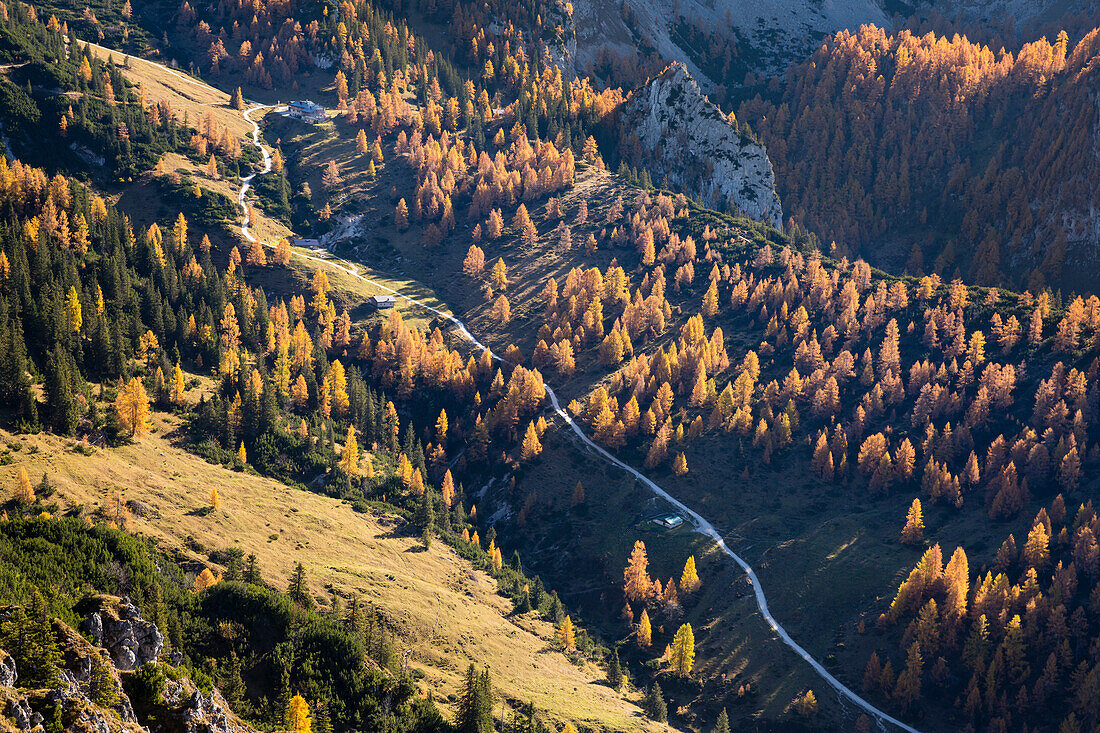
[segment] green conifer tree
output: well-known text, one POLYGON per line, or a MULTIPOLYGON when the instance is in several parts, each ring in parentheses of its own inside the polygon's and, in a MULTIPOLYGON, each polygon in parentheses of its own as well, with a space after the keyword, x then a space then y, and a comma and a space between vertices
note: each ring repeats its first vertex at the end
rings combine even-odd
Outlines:
POLYGON ((713 729, 713 733, 730 733, 730 729, 728 715, 726 710, 724 707, 720 713, 714 728, 713 729))
POLYGON ((660 722, 667 722, 667 704, 664 698, 663 692, 658 683, 654 682, 649 689, 643 701, 643 708, 647 715, 653 720, 660 722))
POLYGON ((623 674, 617 648, 612 650, 608 668, 607 679, 610 686, 617 691, 621 689, 623 682, 623 674))

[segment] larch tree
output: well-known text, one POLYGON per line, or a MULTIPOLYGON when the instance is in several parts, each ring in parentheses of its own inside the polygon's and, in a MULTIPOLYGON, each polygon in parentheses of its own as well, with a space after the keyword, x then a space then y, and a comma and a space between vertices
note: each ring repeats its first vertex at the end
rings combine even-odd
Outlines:
POLYGON ((652 626, 646 609, 643 609, 639 622, 636 634, 636 639, 637 643, 640 648, 649 648, 652 643, 652 626))
POLYGON ((501 324, 506 324, 510 321, 511 313, 511 306, 507 297, 503 294, 498 297, 493 306, 492 313, 494 320, 501 324))
POLYGON ((1079 482, 1081 471, 1081 462, 1078 451, 1076 446, 1072 446, 1066 453, 1059 466, 1058 473, 1058 481, 1060 486, 1067 491, 1071 491, 1077 487, 1079 482))
POLYGON ((1050 561, 1049 536, 1044 522, 1036 522, 1029 534, 1023 550, 1023 557, 1028 567, 1034 568, 1038 571, 1043 570, 1050 561))
POLYGON ((322 178, 322 184, 327 190, 332 191, 339 186, 342 181, 341 175, 335 161, 329 161, 325 168, 322 178))
POLYGON ((195 593, 201 592, 217 584, 220 579, 208 568, 204 568, 196 577, 193 587, 195 593))
POLYGON ((184 394, 185 390, 184 374, 178 361, 173 370, 172 386, 170 400, 174 405, 179 406, 183 404, 185 400, 184 394))
POLYGON ((247 452, 246 447, 243 441, 241 441, 236 455, 239 461, 243 464, 247 464, 247 452))
POLYGON ((215 510, 219 510, 221 506, 221 502, 217 487, 212 487, 208 500, 209 505, 215 510))
POLYGON ((718 293, 716 280, 711 280, 708 288, 704 296, 702 307, 703 314, 709 318, 717 314, 718 310, 718 293))
POLYGON ((258 241, 252 244, 247 253, 245 262, 250 266, 257 267, 267 267, 268 262, 263 244, 258 241))
POLYGON ((912 503, 907 513, 907 520, 901 532, 900 539, 902 543, 910 545, 915 545, 923 542, 923 535, 924 527, 921 502, 919 498, 915 498, 912 503))
POLYGON ((408 228, 409 224, 409 210, 404 198, 401 198, 395 208, 394 221, 397 228, 402 231, 408 228))
POLYGON ((287 714, 287 719, 290 731, 294 733, 312 733, 312 723, 309 706, 306 700, 300 695, 296 694, 290 699, 287 714))
POLYGON ((540 455, 542 451, 542 447, 533 421, 528 426, 523 439, 521 447, 521 460, 527 461, 532 460, 540 455))
POLYGON ((570 616, 566 615, 558 631, 558 637, 566 650, 571 650, 575 648, 575 629, 570 616))
POLYGON ((453 503, 455 494, 455 487, 453 477, 449 468, 445 473, 441 485, 441 494, 444 502, 447 507, 451 507, 453 503))
POLYGON ((585 503, 585 491, 582 483, 578 481, 573 491, 571 498, 571 506, 576 507, 585 503))
POLYGON ((495 290, 505 290, 508 284, 507 271, 503 258, 498 258, 491 271, 490 282, 492 286, 495 290))
POLYGON ((292 254, 289 239, 283 236, 276 244, 272 260, 278 266, 284 267, 289 264, 292 254))
POLYGON ((150 415, 149 400, 143 383, 134 376, 130 381, 120 388, 114 404, 114 410, 120 431, 126 434, 131 438, 144 435, 148 432, 150 415))
POLYGON ((696 568, 696 564, 694 556, 689 556, 685 564, 680 581, 680 588, 683 592, 692 593, 699 589, 701 582, 698 576, 696 568))
POLYGON ((80 331, 83 322, 82 315, 82 309, 79 297, 75 287, 70 287, 66 300, 66 312, 71 330, 75 333, 80 331))
POLYGON ((803 717, 810 718, 817 714, 818 703, 813 690, 807 690, 794 701, 795 710, 803 717))
POLYGON ((25 467, 21 466, 19 470, 18 481, 14 497, 17 502, 25 506, 31 506, 36 500, 35 492, 25 467))
POLYGON ((475 244, 471 244, 463 263, 463 272, 468 276, 472 278, 478 278, 484 273, 485 259, 484 251, 475 244))
POLYGON ((624 571, 624 592, 629 601, 644 601, 649 598, 652 588, 652 581, 648 575, 648 561, 645 544, 639 539, 634 544, 630 557, 624 571))
POLYGON ((355 434, 355 427, 352 425, 348 427, 343 448, 341 454, 340 467, 344 472, 350 476, 357 475, 359 470, 359 450, 355 434))
POLYGON ((672 642, 670 652, 670 662, 673 670, 679 677, 689 677, 692 671, 695 658, 695 644, 693 632, 690 623, 685 623, 677 631, 672 642))

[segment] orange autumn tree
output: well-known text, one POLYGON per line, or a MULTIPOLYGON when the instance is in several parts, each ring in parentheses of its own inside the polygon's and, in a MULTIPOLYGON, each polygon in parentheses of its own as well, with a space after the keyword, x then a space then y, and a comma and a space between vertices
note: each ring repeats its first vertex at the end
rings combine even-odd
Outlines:
POLYGON ((114 405, 114 410, 120 431, 132 438, 144 435, 148 432, 150 415, 149 400, 144 386, 140 380, 135 377, 119 389, 114 405))
POLYGON ((636 540, 624 572, 624 593, 630 601, 644 601, 648 599, 652 591, 653 584, 647 572, 648 560, 645 544, 640 540, 636 540))
POLYGON ((918 544, 923 541, 923 535, 924 527, 921 502, 919 498, 915 498, 912 503, 908 511, 906 523, 901 532, 900 538, 902 543, 910 545, 918 544))

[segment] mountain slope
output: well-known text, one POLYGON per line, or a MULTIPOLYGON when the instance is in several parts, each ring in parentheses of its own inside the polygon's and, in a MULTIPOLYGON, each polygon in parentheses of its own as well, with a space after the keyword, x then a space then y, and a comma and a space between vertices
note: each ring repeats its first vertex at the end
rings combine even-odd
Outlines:
POLYGON ((652 46, 666 61, 678 61, 687 65, 708 89, 714 84, 727 84, 732 80, 706 77, 695 64, 703 50, 676 27, 684 21, 718 34, 730 44, 740 46, 739 52, 748 59, 747 68, 755 72, 778 73, 790 63, 809 54, 823 36, 845 28, 855 28, 864 23, 885 24, 888 17, 878 0, 858 0, 854 2, 795 0, 736 2, 730 0, 704 1, 631 0, 621 3, 604 0, 578 0, 574 5, 577 33, 577 61, 582 68, 606 51, 629 57, 634 56, 639 42, 652 46))
POLYGON ((1053 43, 1041 38, 1014 55, 997 52, 959 37, 915 36, 906 31, 893 35, 875 27, 842 33, 829 40, 809 61, 793 70, 778 101, 753 100, 738 111, 761 135, 775 164, 778 188, 788 210, 798 221, 839 246, 837 254, 862 254, 878 265, 913 272, 935 271, 948 278, 959 274, 984 285, 1012 284, 1037 290, 1048 284, 1071 288, 1088 288, 1096 271, 1093 253, 1100 242, 1095 181, 1100 177, 1100 120, 1095 100, 1100 91, 1100 35, 1094 30, 1071 49, 1064 34, 1053 43))
MULTIPOLYGON (((444 543, 434 543, 426 552, 401 518, 373 512, 358 513, 345 503, 248 473, 234 472, 208 462, 158 436, 83 456, 65 441, 48 435, 16 437, 0 431, 2 440, 22 446, 14 462, 1 470, 10 485, 21 467, 34 477, 47 472, 61 508, 106 506, 117 491, 135 508, 129 529, 154 539, 163 547, 181 550, 193 563, 210 564, 209 553, 235 548, 257 556, 263 577, 280 587, 299 561, 307 566, 311 595, 324 598, 333 589, 346 599, 356 596, 380 609, 403 634, 398 649, 411 651, 410 663, 425 674, 422 685, 444 700, 453 700, 469 662, 491 666, 496 684, 511 701, 530 702, 560 721, 571 720, 614 731, 661 730, 638 716, 638 710, 601 682, 603 673, 590 664, 579 668, 548 647, 555 634, 552 624, 529 617, 510 615, 511 604, 498 594, 491 578, 473 568, 444 543), (211 489, 217 489, 223 508, 209 513, 205 510, 211 489)), ((158 432, 172 433, 176 422, 168 416, 158 416, 158 432)))

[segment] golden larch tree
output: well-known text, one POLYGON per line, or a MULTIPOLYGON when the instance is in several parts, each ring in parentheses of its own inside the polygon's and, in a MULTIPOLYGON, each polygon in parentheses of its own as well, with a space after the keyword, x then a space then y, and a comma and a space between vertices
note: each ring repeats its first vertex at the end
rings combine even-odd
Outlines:
POLYGON ((585 503, 585 491, 582 483, 578 481, 572 494, 571 501, 571 505, 575 507, 585 503))
POLYGON ((575 648, 575 629, 570 616, 567 615, 563 621, 558 631, 558 637, 567 651, 575 648))
POLYGON ((36 499, 35 491, 25 468, 21 466, 19 470, 18 481, 14 497, 16 501, 25 506, 28 506, 34 503, 36 499))
POLYGON ((455 491, 455 487, 453 477, 449 468, 445 473, 441 485, 441 493, 445 504, 448 508, 451 507, 454 499, 455 491))
POLYGON ((912 545, 918 544, 923 541, 923 535, 924 527, 921 502, 919 498, 915 498, 912 503, 908 511, 906 523, 901 532, 900 539, 902 543, 912 545))
POLYGON ((295 694, 290 700, 288 704, 287 719, 289 726, 289 730, 295 733, 312 733, 312 723, 309 706, 305 699, 300 695, 295 694))
POLYGON ((246 264, 255 267, 267 267, 268 263, 264 245, 258 241, 251 244, 246 257, 246 264))
POLYGON ((647 609, 643 609, 639 622, 636 637, 637 642, 639 647, 644 648, 650 647, 652 643, 652 629, 647 609))
POLYGON ((134 376, 130 381, 120 388, 114 404, 114 409, 120 432, 126 433, 131 438, 144 435, 148 432, 150 415, 149 400, 143 383, 134 376))
POLYGON ((521 449, 521 460, 532 460, 540 455, 542 451, 542 446, 540 442, 533 422, 528 425, 523 439, 521 449))
POLYGON ((290 261, 292 253, 288 238, 284 237, 279 239, 274 250, 273 259, 274 264, 284 267, 288 265, 290 261))
POLYGON ((215 585, 219 582, 220 578, 214 575, 212 571, 208 568, 204 568, 195 579, 193 588, 196 593, 203 591, 215 585))
POLYGON ((491 271, 490 282, 492 286, 495 290, 505 290, 508 284, 507 267, 502 258, 498 258, 491 271))
POLYGON ((211 489, 208 501, 209 505, 215 510, 220 509, 221 505, 220 497, 218 491, 216 487, 211 489))
POLYGON ((82 325, 82 309, 79 297, 74 285, 70 289, 66 299, 66 310, 72 332, 79 332, 82 325))
POLYGON ((180 364, 177 362, 174 368, 173 373, 172 388, 170 398, 171 402, 176 405, 182 405, 184 401, 185 384, 184 379, 184 375, 180 364))
POLYGON ((401 198, 395 208, 394 220, 396 227, 400 230, 407 229, 409 225, 408 214, 409 214, 407 205, 404 198, 401 198))
POLYGON ((341 454, 340 467, 343 471, 349 475, 357 475, 359 466, 359 451, 355 434, 355 430, 354 426, 349 426, 341 454))
POLYGON ((681 677, 688 677, 691 673, 695 658, 695 644, 693 632, 690 623, 685 623, 677 631, 672 642, 670 652, 670 662, 675 673, 681 677))
POLYGON ((647 573, 648 561, 645 544, 639 540, 634 543, 632 551, 624 572, 624 592, 627 598, 632 601, 644 601, 649 597, 652 587, 652 582, 647 573))
POLYGON ((691 593, 697 590, 701 586, 701 582, 698 576, 696 568, 696 564, 694 556, 689 556, 685 564, 680 581, 680 586, 681 590, 687 593, 691 593))

